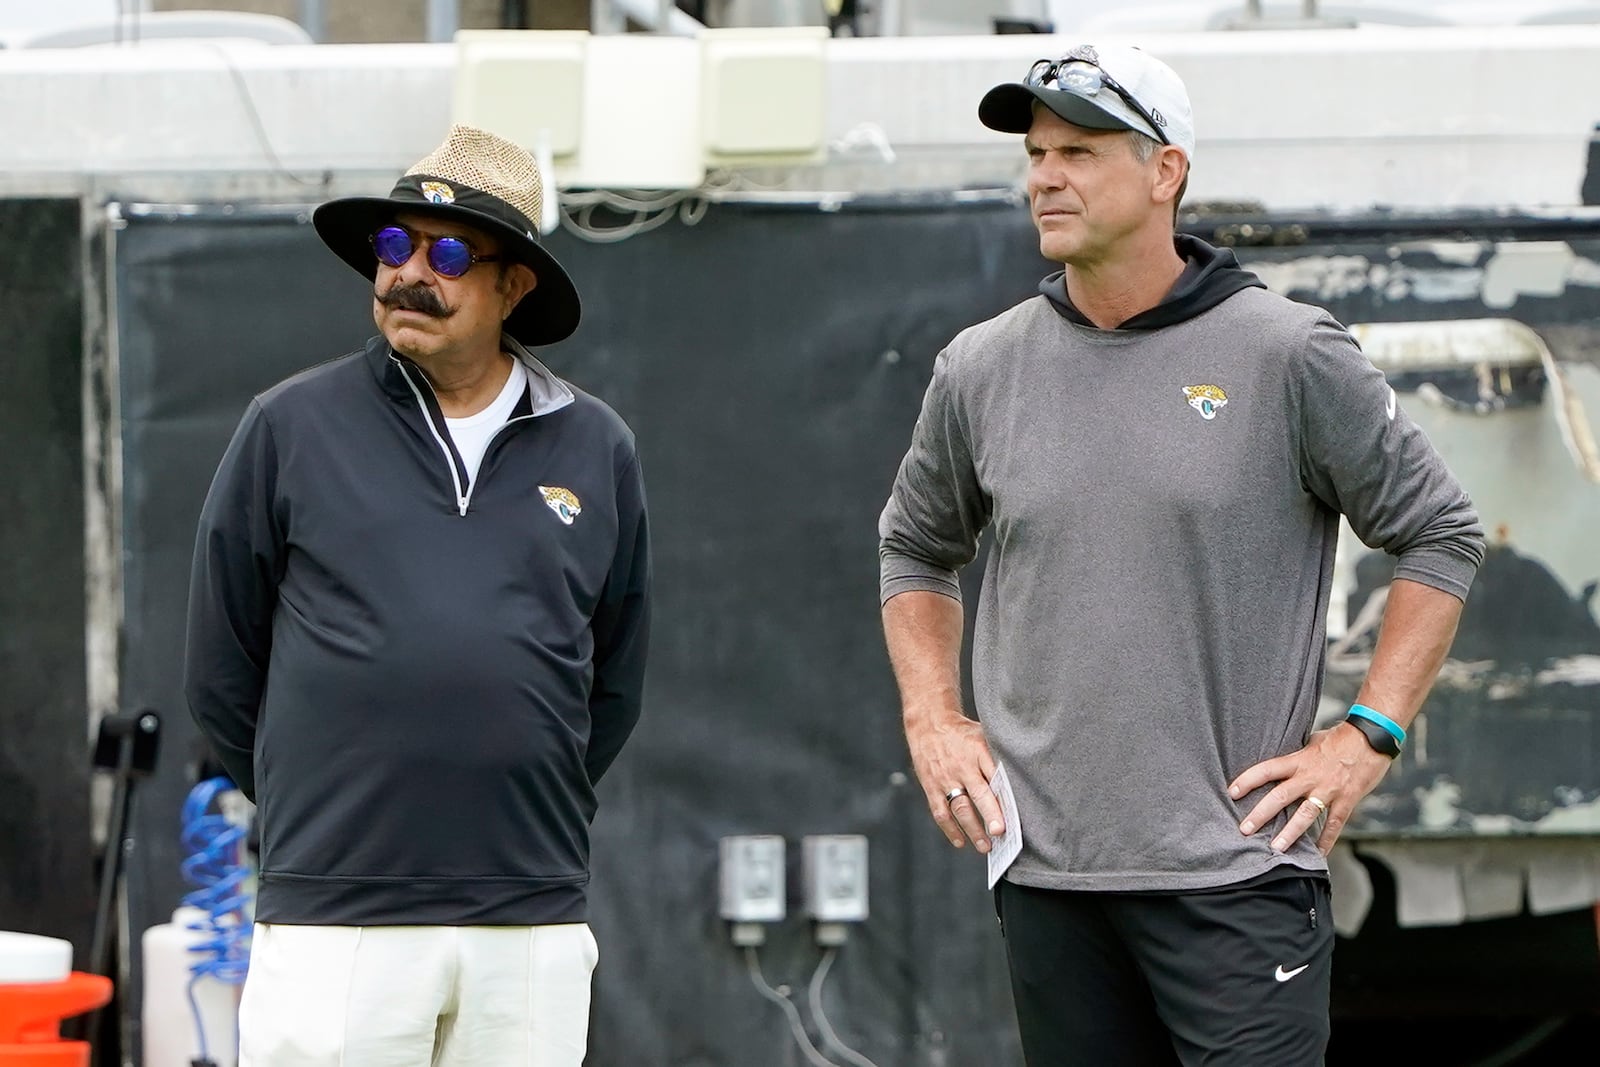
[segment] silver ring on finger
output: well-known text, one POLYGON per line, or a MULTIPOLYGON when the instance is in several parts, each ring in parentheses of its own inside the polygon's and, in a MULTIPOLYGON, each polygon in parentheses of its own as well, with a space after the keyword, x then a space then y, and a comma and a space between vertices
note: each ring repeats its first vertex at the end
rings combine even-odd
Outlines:
POLYGON ((956 786, 945 792, 944 797, 948 806, 953 804, 956 799, 967 795, 967 791, 962 786, 956 786))
POLYGON ((1306 802, 1316 808, 1319 814, 1325 814, 1327 810, 1327 806, 1325 802, 1314 796, 1306 796, 1306 802))

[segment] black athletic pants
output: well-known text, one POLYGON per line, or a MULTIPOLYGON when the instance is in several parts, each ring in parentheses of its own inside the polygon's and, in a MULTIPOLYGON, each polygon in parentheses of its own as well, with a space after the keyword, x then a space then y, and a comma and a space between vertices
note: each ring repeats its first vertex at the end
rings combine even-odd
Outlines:
POLYGON ((1000 882, 996 892, 1025 1059, 1031 1067, 1318 1067, 1329 1039, 1328 1003, 1334 938, 1326 878, 1296 872, 1203 892, 1161 894, 1054 891, 1000 882))

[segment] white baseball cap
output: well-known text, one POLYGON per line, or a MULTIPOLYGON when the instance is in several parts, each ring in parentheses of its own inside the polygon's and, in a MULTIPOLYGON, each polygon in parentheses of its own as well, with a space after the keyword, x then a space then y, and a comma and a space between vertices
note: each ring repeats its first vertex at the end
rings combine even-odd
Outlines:
POLYGON ((1038 100, 1066 122, 1092 129, 1132 129, 1179 148, 1191 159, 1194 152, 1194 131, 1191 105, 1184 83, 1168 65, 1136 47, 1121 45, 1096 46, 1085 44, 1074 47, 1058 60, 1041 59, 1033 65, 1023 82, 1000 84, 984 95, 978 110, 980 120, 989 128, 1008 133, 1027 133, 1032 123, 1034 101, 1038 100))

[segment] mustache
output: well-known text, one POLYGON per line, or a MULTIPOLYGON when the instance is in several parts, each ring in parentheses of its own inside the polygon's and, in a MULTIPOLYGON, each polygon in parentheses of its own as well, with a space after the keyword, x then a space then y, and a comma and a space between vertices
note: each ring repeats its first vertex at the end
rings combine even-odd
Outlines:
POLYGON ((449 308, 435 291, 422 284, 396 284, 384 293, 375 293, 375 298, 384 306, 392 309, 416 311, 437 318, 447 318, 455 314, 455 309, 449 308))

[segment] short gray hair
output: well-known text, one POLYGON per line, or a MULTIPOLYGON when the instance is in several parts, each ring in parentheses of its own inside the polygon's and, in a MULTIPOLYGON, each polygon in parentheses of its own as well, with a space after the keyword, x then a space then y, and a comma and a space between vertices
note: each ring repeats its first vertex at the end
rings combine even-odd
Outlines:
MULTIPOLYGON (((1130 129, 1126 134, 1133 156, 1142 164, 1148 162, 1162 145, 1160 141, 1142 132, 1130 129)), ((1188 171, 1186 166, 1184 178, 1174 201, 1174 221, 1176 222, 1179 205, 1187 190, 1188 178, 1188 171)))
POLYGON ((1141 163, 1147 163, 1161 146, 1161 142, 1140 131, 1129 129, 1126 134, 1132 151, 1136 159, 1141 163))

